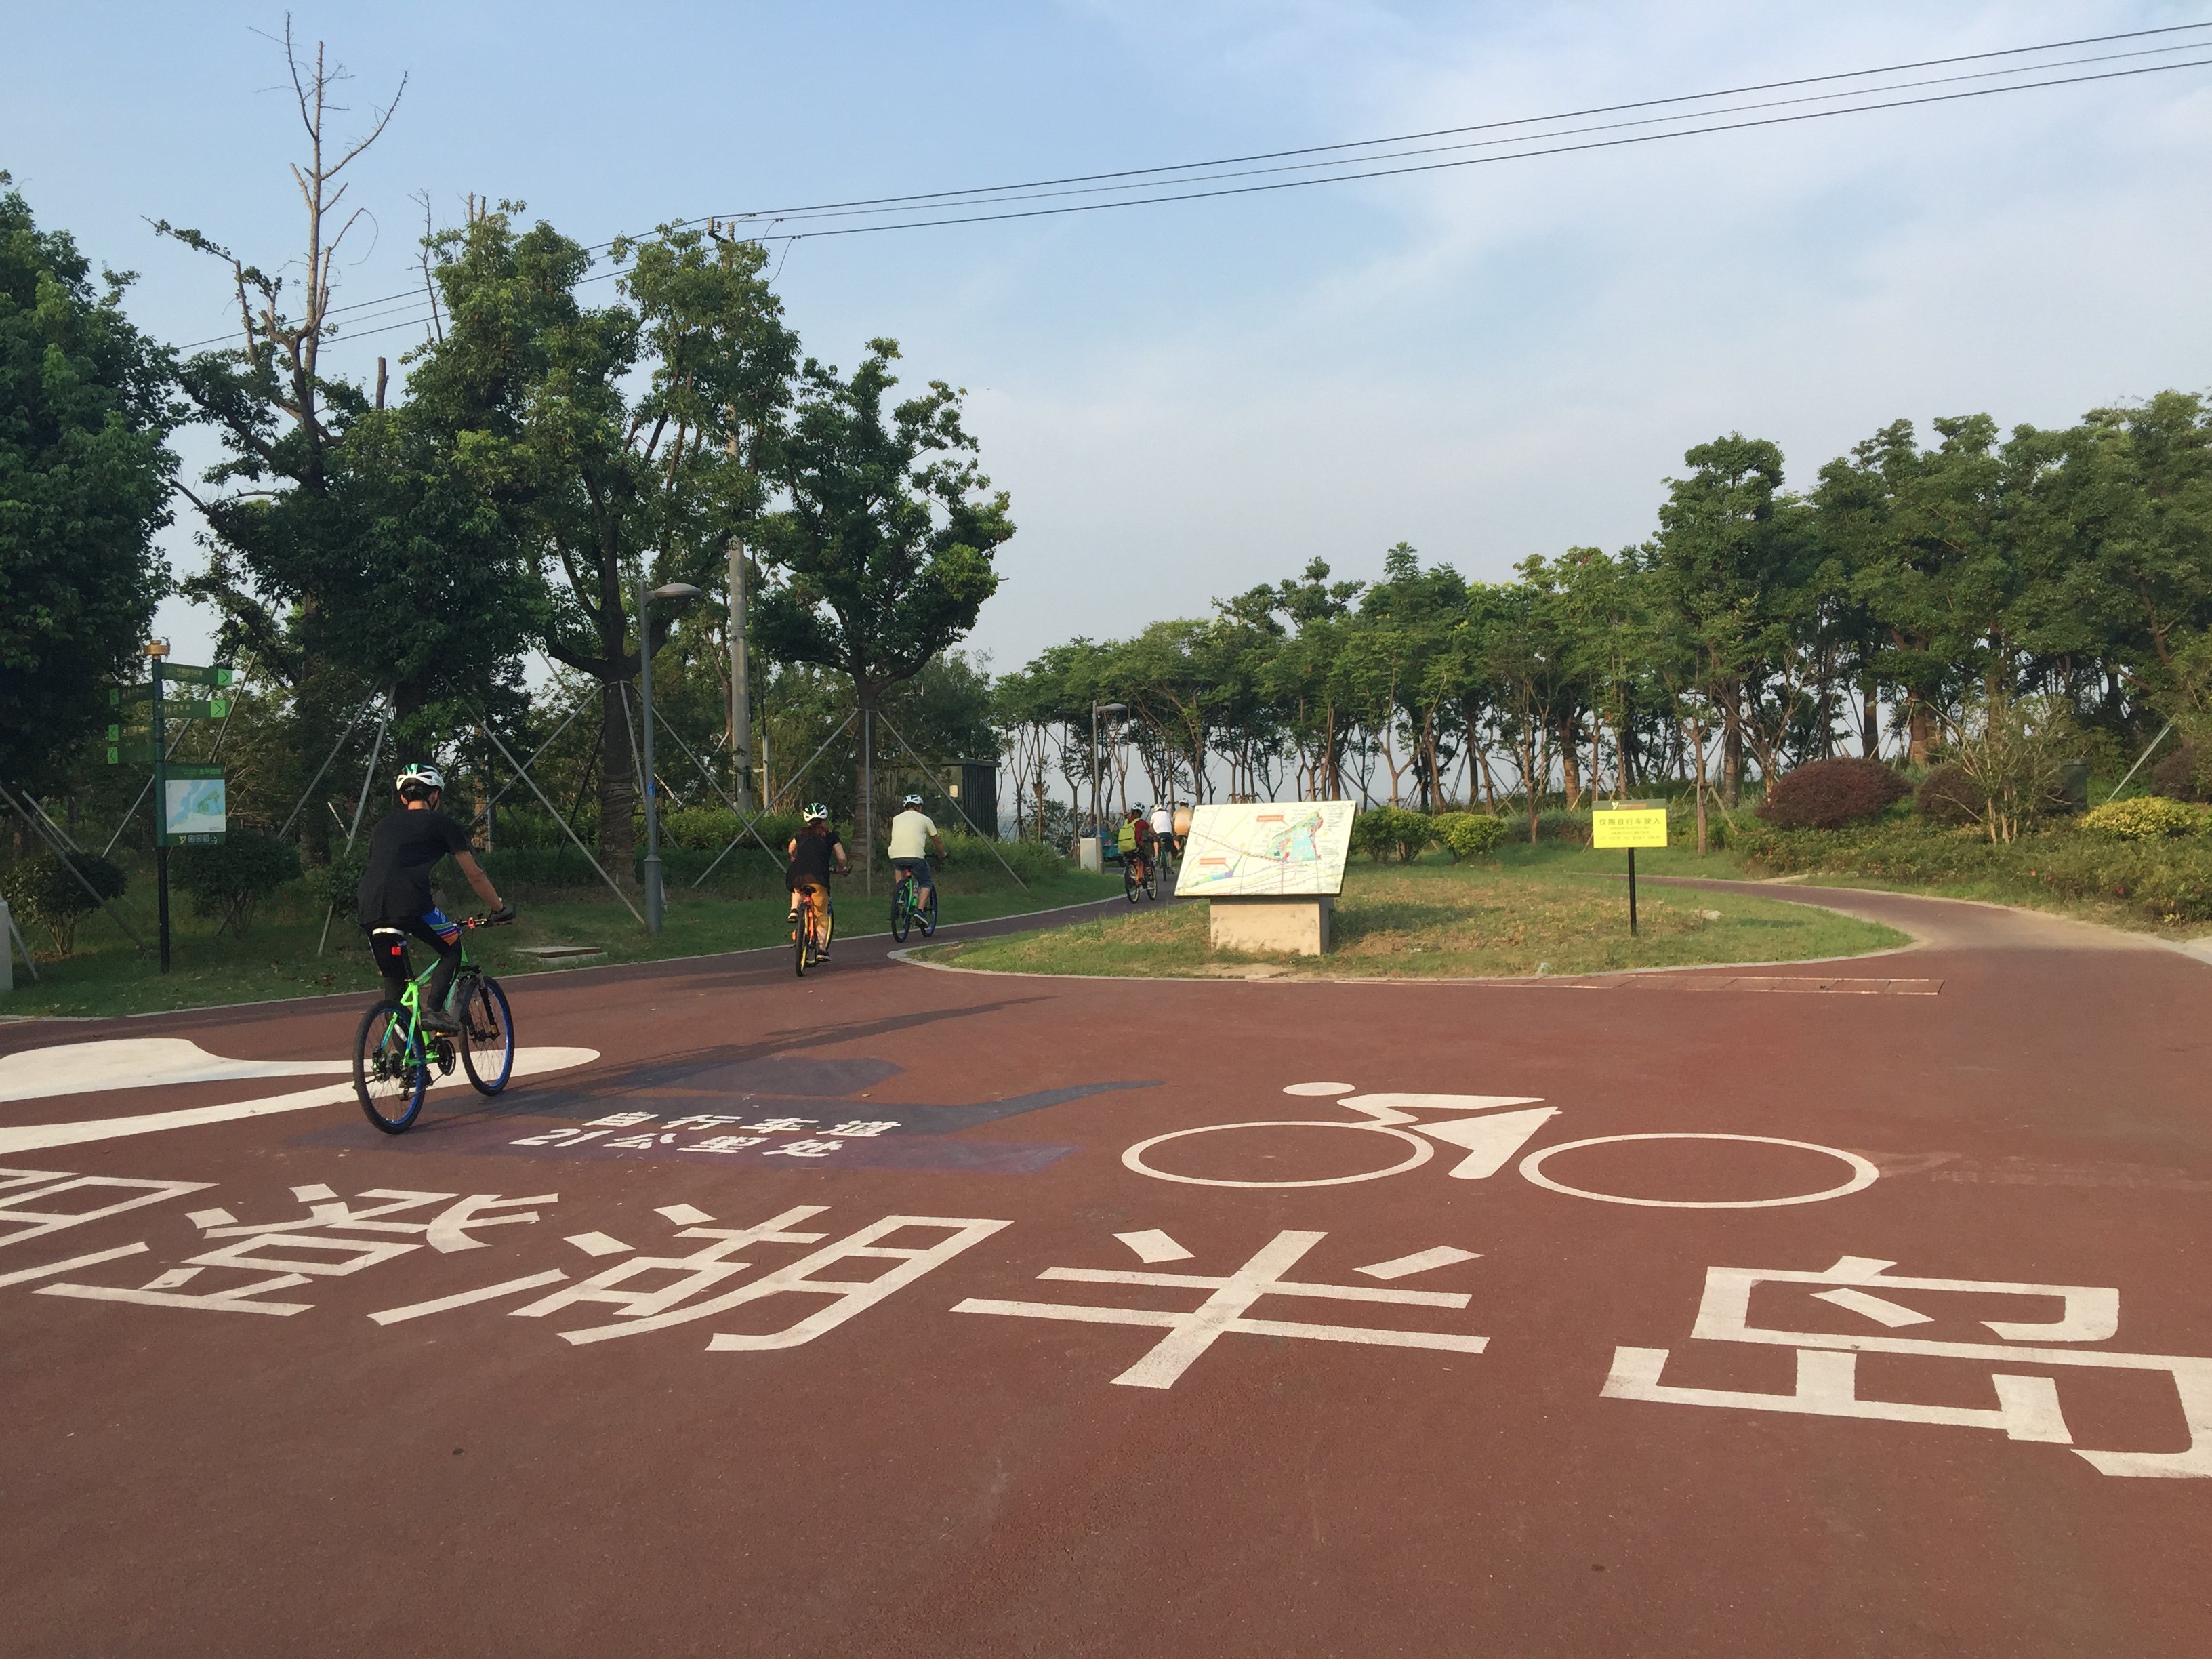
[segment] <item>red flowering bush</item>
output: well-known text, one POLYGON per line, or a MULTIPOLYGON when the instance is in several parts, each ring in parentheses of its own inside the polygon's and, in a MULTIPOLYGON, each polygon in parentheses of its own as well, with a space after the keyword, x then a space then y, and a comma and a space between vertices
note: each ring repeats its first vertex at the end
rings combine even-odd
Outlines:
POLYGON ((1888 806, 1908 793, 1908 785, 1896 771, 1880 762, 1861 758, 1836 758, 1808 763, 1786 774, 1771 785, 1756 816, 1779 830, 1833 830, 1880 817, 1888 806))

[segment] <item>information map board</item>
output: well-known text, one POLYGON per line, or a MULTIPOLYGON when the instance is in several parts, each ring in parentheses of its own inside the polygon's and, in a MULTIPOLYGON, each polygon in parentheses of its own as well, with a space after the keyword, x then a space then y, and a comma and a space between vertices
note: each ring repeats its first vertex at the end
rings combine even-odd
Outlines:
POLYGON ((1342 889, 1355 806, 1349 800, 1200 805, 1194 809, 1176 890, 1177 896, 1211 897, 1339 895, 1342 889))
POLYGON ((227 787, 219 767, 170 764, 164 779, 160 843, 165 845, 205 845, 222 840, 227 830, 227 787))

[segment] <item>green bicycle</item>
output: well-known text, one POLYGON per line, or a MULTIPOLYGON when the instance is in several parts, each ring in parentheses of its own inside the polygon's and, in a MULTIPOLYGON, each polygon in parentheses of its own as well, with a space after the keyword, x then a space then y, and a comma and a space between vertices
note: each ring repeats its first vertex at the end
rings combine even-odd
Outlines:
POLYGON ((927 891, 926 900, 917 902, 918 883, 910 870, 902 869, 893 891, 891 902, 891 927, 896 941, 904 943, 915 922, 920 924, 924 938, 933 936, 938 922, 937 890, 933 883, 927 891))
MULTIPOLYGON (((459 1037, 428 1030, 421 1024, 422 998, 437 965, 414 975, 405 933, 380 927, 371 933, 379 949, 397 951, 406 983, 400 1000, 381 1000, 366 1012, 358 1029, 353 1072, 356 1093, 368 1121, 386 1133, 398 1135, 410 1127, 419 1114, 434 1066, 441 1076, 451 1076, 458 1060, 473 1088, 487 1097, 500 1093, 510 1079, 515 1050, 509 1002, 499 983, 469 960, 465 945, 448 1004, 462 1026, 459 1037)), ((481 915, 463 921, 464 930, 497 924, 481 915)))

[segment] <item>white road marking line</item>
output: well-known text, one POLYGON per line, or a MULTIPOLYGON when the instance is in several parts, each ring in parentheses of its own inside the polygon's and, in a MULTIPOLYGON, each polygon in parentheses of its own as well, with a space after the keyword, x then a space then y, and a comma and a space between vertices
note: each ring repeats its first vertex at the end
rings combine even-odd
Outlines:
POLYGON ((626 1252, 633 1248, 622 1241, 614 1238, 602 1232, 591 1231, 568 1237, 566 1241, 592 1257, 601 1257, 626 1252))
POLYGON ((680 1203, 676 1205, 659 1207, 656 1212, 675 1224, 681 1225, 695 1225, 714 1219, 709 1214, 688 1204, 680 1203))
POLYGON ((1355 1269, 1358 1273, 1378 1279, 1389 1280, 1465 1261, 1480 1259, 1480 1254, 1449 1246, 1438 1246, 1413 1254, 1355 1269))
POLYGON ((368 1314, 368 1318, 381 1325, 388 1325, 563 1281, 568 1275, 558 1268, 428 1301, 368 1314))
MULTIPOLYGON (((83 1121, 21 1126, 0 1129, 0 1155, 250 1119, 353 1102, 356 1097, 349 1082, 246 1102, 83 1121)), ((597 1060, 599 1051, 580 1048, 550 1047, 519 1049, 514 1055, 514 1075, 520 1077, 568 1069, 597 1060)), ((469 1086, 459 1071, 453 1077, 433 1079, 431 1089, 469 1086)))
POLYGON ((160 1085, 276 1077, 350 1073, 350 1060, 323 1060, 270 1061, 232 1060, 211 1054, 191 1040, 167 1037, 118 1039, 52 1045, 0 1057, 0 1103, 160 1085))
POLYGON ((1192 1259, 1192 1254, 1160 1230, 1115 1234, 1115 1237, 1135 1253, 1139 1260, 1148 1264, 1192 1259))
POLYGON ((150 1247, 143 1242, 20 1271, 0 1276, 0 1287, 15 1285, 131 1255, 149 1252, 150 1247))
POLYGON ((1814 1293, 1814 1297, 1859 1314, 1892 1328, 1932 1322, 1932 1316, 1858 1290, 1847 1287, 1814 1293))

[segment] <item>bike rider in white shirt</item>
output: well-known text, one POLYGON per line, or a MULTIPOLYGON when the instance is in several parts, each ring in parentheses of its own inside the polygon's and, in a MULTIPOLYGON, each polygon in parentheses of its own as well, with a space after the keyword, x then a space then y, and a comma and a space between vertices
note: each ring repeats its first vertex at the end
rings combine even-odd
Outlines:
POLYGON ((934 883, 928 854, 933 849, 939 861, 946 857, 945 846, 935 823, 921 811, 922 798, 916 793, 904 796, 902 811, 892 818, 890 827, 889 854, 895 881, 899 874, 910 871, 916 884, 916 907, 925 906, 934 883))

